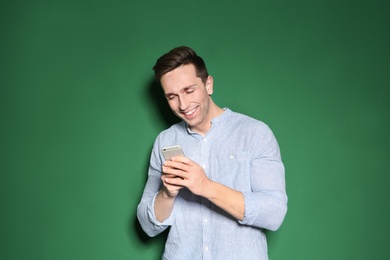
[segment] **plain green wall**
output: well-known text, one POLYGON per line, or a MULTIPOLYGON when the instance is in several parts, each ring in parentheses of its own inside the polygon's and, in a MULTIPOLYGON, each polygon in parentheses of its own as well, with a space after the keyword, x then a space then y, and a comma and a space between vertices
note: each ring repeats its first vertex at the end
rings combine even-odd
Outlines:
POLYGON ((175 46, 190 45, 206 60, 210 73, 214 76, 215 100, 218 104, 260 119, 270 125, 279 141, 286 170, 289 211, 280 231, 269 233, 269 252, 271 260, 292 259, 304 260, 323 259, 384 259, 389 256, 390 226, 389 184, 390 108, 389 96, 390 54, 389 2, 377 0, 365 1, 262 1, 258 0, 244 1, 126 1, 38 0, 34 1, 0 1, 0 172, 0 239, 0 258, 5 260, 122 259, 159 259, 164 243, 164 235, 149 240, 138 228, 135 213, 145 182, 150 149, 157 134, 172 122, 157 89, 153 89, 151 68, 158 57, 175 46))

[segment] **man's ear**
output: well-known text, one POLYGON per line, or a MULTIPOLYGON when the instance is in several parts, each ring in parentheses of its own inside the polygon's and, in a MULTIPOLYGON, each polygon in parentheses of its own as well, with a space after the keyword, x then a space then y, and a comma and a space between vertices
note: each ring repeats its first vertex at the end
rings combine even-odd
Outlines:
POLYGON ((205 86, 207 91, 208 95, 212 95, 213 91, 213 80, 212 76, 209 75, 206 80, 205 86))

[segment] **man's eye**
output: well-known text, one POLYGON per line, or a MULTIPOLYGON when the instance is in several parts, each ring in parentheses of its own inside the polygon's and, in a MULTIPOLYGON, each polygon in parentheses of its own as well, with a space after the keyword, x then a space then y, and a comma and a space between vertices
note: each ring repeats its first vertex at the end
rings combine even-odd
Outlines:
POLYGON ((186 93, 189 94, 193 93, 195 91, 193 90, 187 90, 186 93))
POLYGON ((169 95, 171 96, 167 96, 168 101, 169 100, 172 100, 176 97, 173 95, 169 95))

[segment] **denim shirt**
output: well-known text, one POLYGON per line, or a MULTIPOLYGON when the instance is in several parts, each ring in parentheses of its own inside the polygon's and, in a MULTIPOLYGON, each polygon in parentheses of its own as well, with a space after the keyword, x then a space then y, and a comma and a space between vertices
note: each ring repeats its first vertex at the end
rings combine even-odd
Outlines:
POLYGON ((272 132, 266 124, 245 115, 237 113, 225 108, 224 113, 212 120, 212 126, 206 135, 202 136, 191 131, 184 122, 177 123, 159 134, 153 146, 148 173, 148 179, 137 212, 138 219, 144 231, 150 236, 155 236, 170 227, 164 253, 162 258, 171 260, 192 259, 250 260, 268 259, 267 244, 264 229, 276 231, 282 223, 287 210, 287 198, 285 186, 284 166, 282 162, 278 144, 272 132), (206 199, 193 194, 186 188, 181 189, 175 200, 173 210, 168 219, 161 223, 157 221, 154 212, 154 200, 162 186, 161 177, 161 171, 164 160, 161 150, 164 146, 180 145, 183 149, 185 156, 202 166, 207 176, 212 180, 239 191, 244 195, 245 211, 243 220, 239 221, 216 206, 206 199))

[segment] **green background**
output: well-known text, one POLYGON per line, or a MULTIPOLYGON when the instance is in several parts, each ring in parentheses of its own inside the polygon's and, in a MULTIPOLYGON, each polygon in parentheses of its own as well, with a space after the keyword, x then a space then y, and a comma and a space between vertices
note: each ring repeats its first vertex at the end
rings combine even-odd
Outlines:
POLYGON ((270 259, 385 259, 389 256, 390 226, 389 178, 390 116, 389 88, 390 54, 389 1, 311 1, 307 0, 195 1, 148 1, 36 0, 32 1, 0 1, 0 203, 1 211, 0 234, 0 258, 16 260, 81 259, 159 259, 163 248, 164 234, 150 240, 140 230, 136 220, 136 208, 143 190, 151 147, 157 134, 175 121, 167 109, 159 89, 152 84, 152 67, 157 57, 174 47, 181 45, 190 45, 204 58, 214 79, 214 99, 217 104, 262 120, 272 128, 279 142, 286 168, 287 189, 289 197, 289 211, 280 230, 268 233, 270 259))

